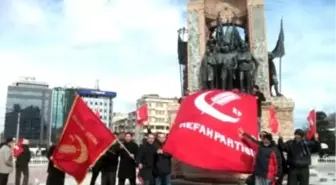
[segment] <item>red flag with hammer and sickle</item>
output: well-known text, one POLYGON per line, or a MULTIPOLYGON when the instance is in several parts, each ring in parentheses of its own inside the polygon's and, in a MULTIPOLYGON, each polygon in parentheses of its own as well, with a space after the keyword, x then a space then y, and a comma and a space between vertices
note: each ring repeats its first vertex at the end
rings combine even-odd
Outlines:
POLYGON ((70 111, 60 139, 56 146, 52 156, 52 160, 57 168, 74 177, 79 184, 83 181, 87 173, 88 168, 95 164, 99 157, 109 149, 116 139, 116 138, 99 118, 85 103, 77 94, 74 101, 74 102, 70 111))

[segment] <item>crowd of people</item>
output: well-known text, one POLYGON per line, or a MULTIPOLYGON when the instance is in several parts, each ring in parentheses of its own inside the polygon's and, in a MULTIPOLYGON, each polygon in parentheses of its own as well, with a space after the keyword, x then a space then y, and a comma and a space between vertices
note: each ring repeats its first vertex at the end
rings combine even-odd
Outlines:
MULTIPOLYGON (((91 169, 92 173, 90 185, 95 185, 97 178, 101 173, 101 185, 119 185, 124 185, 127 179, 130 185, 136 185, 137 179, 141 179, 143 185, 171 185, 172 162, 170 154, 164 152, 162 148, 166 140, 167 135, 163 133, 159 133, 153 134, 149 128, 147 128, 147 135, 139 146, 133 139, 133 134, 128 132, 116 133, 118 136, 118 142, 116 142, 102 155, 91 169)), ((311 164, 311 153, 320 151, 320 146, 317 133, 312 140, 305 140, 306 133, 300 129, 295 130, 293 139, 284 142, 280 134, 277 143, 273 139, 273 134, 261 130, 259 140, 247 133, 243 129, 239 129, 239 134, 245 144, 254 149, 256 153, 252 175, 246 181, 246 185, 281 185, 285 176, 287 176, 287 185, 309 185, 309 167, 311 164)), ((15 141, 9 139, 0 147, 0 185, 7 185, 9 175, 13 170, 13 157, 12 153, 15 141)), ((30 158, 28 143, 23 143, 23 147, 24 151, 16 158, 16 168, 15 179, 16 185, 20 185, 21 178, 21 174, 24 174, 22 185, 28 185, 29 172, 28 165, 30 158)), ((52 159, 52 155, 56 145, 52 145, 47 152, 47 157, 49 160, 48 168, 47 185, 64 185, 65 177, 65 173, 54 166, 52 159)), ((257 99, 258 117, 258 124, 260 132, 261 104, 265 100, 265 96, 259 90, 258 86, 254 86, 252 93, 257 99)))
POLYGON ((259 140, 244 132, 244 130, 240 129, 239 134, 245 143, 257 151, 255 158, 253 173, 246 181, 247 185, 282 185, 284 177, 287 175, 287 185, 309 185, 309 167, 311 164, 311 153, 320 151, 320 143, 318 139, 318 134, 316 134, 313 140, 305 141, 305 132, 300 129, 296 129, 294 133, 294 138, 285 142, 280 134, 277 144, 273 139, 272 134, 264 131, 260 132, 259 140))
MULTIPOLYGON (((162 133, 152 134, 149 128, 147 135, 140 146, 133 139, 133 134, 128 132, 126 133, 122 132, 118 134, 118 140, 121 142, 117 142, 111 146, 109 150, 96 162, 95 166, 91 169, 92 173, 90 185, 94 185, 100 173, 101 173, 101 185, 115 185, 118 178, 118 185, 125 185, 126 180, 128 180, 130 185, 136 185, 137 179, 140 179, 144 185, 171 185, 171 155, 162 151, 163 145, 166 139, 166 134, 162 133)), ((65 173, 54 167, 52 160, 52 153, 55 147, 56 146, 51 146, 46 156, 50 159, 48 170, 47 185, 64 185, 65 173)))

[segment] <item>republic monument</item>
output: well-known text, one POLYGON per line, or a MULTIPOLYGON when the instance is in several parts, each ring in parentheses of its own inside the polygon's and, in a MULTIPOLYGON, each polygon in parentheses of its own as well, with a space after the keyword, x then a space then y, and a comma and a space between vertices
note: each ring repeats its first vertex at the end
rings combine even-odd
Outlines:
MULTIPOLYGON (((265 13, 264 0, 188 0, 187 6, 188 12, 188 39, 184 45, 179 38, 179 47, 187 47, 185 50, 179 48, 179 56, 184 50, 186 51, 183 63, 185 68, 183 76, 184 80, 183 85, 184 89, 183 92, 194 92, 200 90, 205 90, 214 88, 226 90, 237 88, 248 92, 250 87, 249 82, 258 85, 267 98, 267 102, 263 103, 262 126, 262 130, 269 130, 268 126, 269 120, 269 107, 274 105, 280 125, 280 130, 286 138, 290 138, 293 134, 293 116, 294 104, 293 100, 282 96, 272 96, 271 91, 272 78, 276 73, 271 70, 273 62, 271 58, 268 58, 269 52, 267 45, 266 18, 265 13), (230 57, 234 52, 245 53, 242 65, 231 65, 235 62, 230 57), (240 80, 231 76, 228 70, 240 70, 239 74, 242 74, 240 80), (220 64, 221 68, 219 72, 216 70, 209 71, 207 66, 210 62, 212 66, 220 64), (219 59, 208 59, 214 54, 221 54, 219 59), (238 29, 243 30, 244 34, 243 39, 238 33, 238 29), (211 44, 213 40, 218 43, 220 39, 221 46, 211 44), (246 45, 247 51, 242 50, 246 45), (245 57, 250 55, 254 57, 245 57)), ((245 176, 238 174, 232 174, 225 172, 215 172, 197 168, 181 163, 174 165, 175 175, 187 180, 202 182, 212 182, 229 183, 241 181, 245 176)))

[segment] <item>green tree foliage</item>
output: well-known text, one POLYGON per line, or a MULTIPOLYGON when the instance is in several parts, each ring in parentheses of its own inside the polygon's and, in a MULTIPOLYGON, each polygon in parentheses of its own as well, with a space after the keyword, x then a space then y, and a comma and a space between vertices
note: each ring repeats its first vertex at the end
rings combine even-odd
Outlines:
POLYGON ((332 155, 335 155, 335 143, 336 145, 335 138, 335 130, 334 132, 335 126, 335 113, 328 115, 325 112, 319 111, 317 112, 316 113, 317 127, 317 131, 319 135, 319 138, 320 142, 325 143, 329 146, 328 150, 325 152, 332 155))

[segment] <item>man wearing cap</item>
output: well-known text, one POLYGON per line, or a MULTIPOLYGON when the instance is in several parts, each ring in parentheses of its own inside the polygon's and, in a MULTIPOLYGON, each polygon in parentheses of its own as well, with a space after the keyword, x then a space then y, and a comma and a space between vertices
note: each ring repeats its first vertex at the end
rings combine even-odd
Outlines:
POLYGON ((305 132, 300 129, 296 129, 294 133, 294 139, 284 142, 281 135, 279 137, 278 143, 281 149, 282 150, 287 153, 287 161, 289 169, 288 170, 288 185, 298 185, 296 184, 305 185, 309 185, 309 167, 311 164, 311 152, 319 148, 320 144, 318 140, 318 134, 315 135, 313 140, 309 141, 305 140, 305 132))
POLYGON ((13 171, 13 165, 12 148, 14 147, 14 143, 13 139, 7 139, 3 146, 0 149, 0 185, 7 185, 8 181, 9 174, 13 171))
POLYGON ((29 169, 28 165, 30 161, 31 157, 31 154, 29 148, 29 140, 23 138, 22 145, 23 152, 17 156, 16 162, 15 179, 15 185, 20 185, 21 183, 21 174, 23 174, 23 178, 22 185, 28 185, 29 177, 29 169))
POLYGON ((255 158, 255 163, 253 173, 254 179, 251 179, 255 185, 271 185, 275 184, 282 174, 282 160, 281 155, 273 139, 271 134, 266 132, 262 132, 261 141, 259 141, 243 131, 242 129, 239 129, 239 134, 242 139, 247 139, 256 145, 258 150, 257 154, 255 158))

